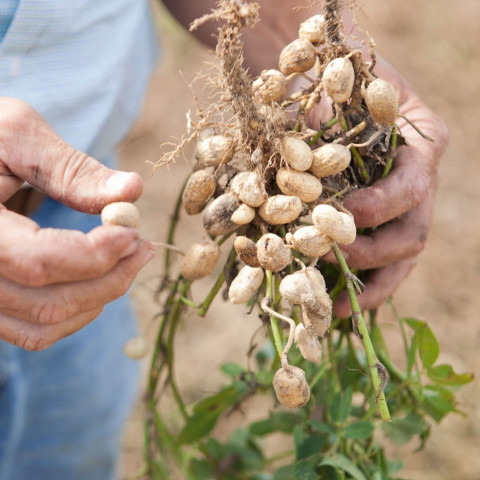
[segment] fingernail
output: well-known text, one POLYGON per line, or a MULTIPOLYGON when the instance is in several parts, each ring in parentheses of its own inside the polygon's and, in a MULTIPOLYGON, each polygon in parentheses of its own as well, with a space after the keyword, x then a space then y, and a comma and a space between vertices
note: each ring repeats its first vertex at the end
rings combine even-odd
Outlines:
POLYGON ((122 192, 129 181, 131 174, 128 172, 116 172, 107 179, 106 184, 107 189, 113 192, 122 192))
POLYGON ((142 260, 142 266, 145 266, 153 257, 155 252, 154 251, 154 250, 149 249, 146 253, 142 260))
POLYGON ((130 244, 128 244, 126 248, 125 248, 120 256, 120 258, 124 258, 129 256, 136 252, 139 246, 139 242, 138 239, 134 239, 130 244))

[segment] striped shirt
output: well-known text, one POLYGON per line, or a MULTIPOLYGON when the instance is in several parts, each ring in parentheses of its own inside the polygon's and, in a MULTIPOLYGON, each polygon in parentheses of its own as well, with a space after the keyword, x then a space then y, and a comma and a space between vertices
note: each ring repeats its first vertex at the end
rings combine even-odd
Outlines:
POLYGON ((156 59, 156 41, 151 21, 148 0, 0 0, 0 95, 19 98, 27 102, 42 114, 59 135, 76 148, 101 160, 110 155, 131 126, 139 110, 143 94, 156 59))

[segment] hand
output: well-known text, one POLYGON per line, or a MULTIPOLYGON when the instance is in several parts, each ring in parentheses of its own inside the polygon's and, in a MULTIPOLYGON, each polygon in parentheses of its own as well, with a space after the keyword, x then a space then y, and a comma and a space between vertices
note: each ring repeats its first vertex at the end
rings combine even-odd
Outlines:
MULTIPOLYGON (((117 226, 101 226, 86 234, 78 231, 42 229, 30 219, 8 211, 4 206, 0 206, 0 339, 28 350, 41 350, 84 327, 101 313, 104 305, 125 293, 141 267, 153 256, 151 244, 140 239, 136 230, 117 226)), ((25 103, 14 99, 0 97, 0 202, 4 202, 26 181, 62 203, 83 212, 99 213, 103 206, 114 201, 134 201, 142 194, 142 180, 134 173, 117 172, 107 168, 85 154, 77 151, 58 137, 41 116, 25 103)))
MULTIPOLYGON (((378 180, 370 187, 357 190, 348 194, 345 198, 344 206, 354 214, 356 224, 358 228, 376 228, 370 235, 359 235, 353 244, 341 247, 350 268, 370 270, 364 293, 358 298, 362 309, 373 309, 379 307, 395 290, 416 264, 418 255, 424 248, 433 216, 435 192, 437 185, 437 169, 439 161, 448 143, 449 137, 447 127, 441 119, 425 105, 401 76, 389 65, 379 58, 379 63, 375 71, 377 75, 393 84, 399 93, 400 113, 409 119, 426 135, 432 138, 434 142, 424 139, 409 125, 402 119, 398 118, 398 124, 409 145, 400 147, 391 172, 385 179, 378 180)), ((345 291, 338 298, 334 308, 335 316, 346 317, 352 311, 345 291)), ((334 261, 334 255, 330 253, 326 259, 334 261)))

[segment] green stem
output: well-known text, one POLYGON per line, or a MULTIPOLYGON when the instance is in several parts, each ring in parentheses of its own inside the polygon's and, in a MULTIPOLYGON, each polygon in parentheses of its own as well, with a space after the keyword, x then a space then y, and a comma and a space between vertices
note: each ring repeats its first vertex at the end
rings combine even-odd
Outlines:
MULTIPOLYGON (((356 164, 359 169, 365 183, 368 183, 370 179, 369 173, 364 161, 357 148, 352 146, 351 149, 356 164)), ((347 132, 349 129, 348 125, 344 116, 343 115, 340 121, 343 131, 347 132)))
POLYGON ((309 146, 311 146, 315 144, 327 131, 329 129, 337 123, 338 121, 336 117, 333 117, 331 120, 326 123, 322 129, 318 130, 316 134, 313 136, 311 140, 307 142, 309 146))
POLYGON ((393 165, 393 162, 395 155, 397 144, 397 130, 395 126, 394 126, 392 130, 391 139, 391 148, 392 152, 390 157, 387 161, 387 163, 382 174, 381 178, 383 178, 387 177, 390 172, 393 165))
POLYGON ((185 296, 189 289, 191 282, 186 279, 180 291, 180 297, 177 301, 172 312, 172 316, 169 333, 167 339, 167 360, 169 381, 175 401, 184 420, 186 423, 188 421, 189 417, 177 386, 175 379, 173 366, 174 362, 174 345, 173 345, 176 329, 180 320, 181 309, 182 305, 180 298, 185 296))
POLYGON ((267 459, 265 459, 264 463, 264 467, 268 466, 273 463, 284 458, 286 458, 295 454, 295 450, 290 450, 282 452, 281 452, 267 459))
POLYGON ((229 256, 225 265, 212 288, 203 302, 202 302, 198 311, 198 316, 204 317, 216 296, 222 287, 224 283, 225 279, 225 269, 232 268, 236 258, 236 252, 234 248, 231 249, 229 256))
POLYGON ((341 385, 337 369, 335 351, 333 344, 333 340, 330 334, 327 338, 327 342, 329 355, 331 366, 331 372, 332 372, 334 388, 335 392, 341 392, 341 385))
MULTIPOLYGON (((284 349, 279 327, 276 319, 273 315, 269 315, 270 319, 273 336, 275 345, 279 358, 281 358, 283 353, 283 349, 284 349)), ((266 293, 266 297, 273 299, 273 294, 274 290, 273 285, 273 279, 272 272, 266 269, 267 286, 266 293)))
MULTIPOLYGON (((182 198, 185 187, 188 181, 188 177, 184 183, 178 196, 175 205, 174 210, 170 219, 169 228, 168 230, 166 243, 170 245, 174 244, 174 236, 175 232, 178 222, 180 214, 180 210, 182 203, 182 198)), ((171 251, 167 248, 165 251, 165 258, 164 262, 165 270, 165 276, 168 277, 169 267, 170 269, 170 257, 171 251)))
POLYGON ((347 289, 350 301, 352 312, 357 318, 358 330, 361 335, 366 354, 374 389, 377 394, 377 399, 381 417, 383 421, 391 421, 389 410, 386 401, 382 386, 382 382, 377 368, 379 361, 376 354, 363 316, 358 301, 352 279, 352 274, 337 244, 334 244, 333 249, 335 255, 345 277, 347 289))

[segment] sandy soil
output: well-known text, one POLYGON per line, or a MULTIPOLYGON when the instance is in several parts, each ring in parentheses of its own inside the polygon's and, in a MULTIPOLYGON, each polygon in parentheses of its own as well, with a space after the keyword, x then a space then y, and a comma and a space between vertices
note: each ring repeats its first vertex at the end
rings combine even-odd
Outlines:
MULTIPOLYGON (((441 344, 443 360, 451 362, 459 370, 480 373, 480 358, 477 354, 480 338, 477 292, 480 286, 480 215, 478 211, 480 193, 477 176, 480 172, 476 141, 480 126, 480 104, 478 96, 480 30, 477 23, 480 13, 479 0, 419 0, 415 2, 362 0, 365 15, 359 21, 377 41, 377 50, 404 74, 427 104, 444 118, 450 128, 451 144, 441 163, 441 177, 435 219, 426 248, 417 267, 395 295, 396 306, 402 315, 425 319, 432 324, 441 344)), ((145 179, 145 194, 139 202, 143 220, 142 234, 152 240, 163 240, 166 226, 179 186, 189 171, 189 162, 180 160, 170 168, 158 171, 151 177, 151 164, 160 157, 161 144, 182 134, 186 124, 185 112, 192 107, 191 94, 184 78, 191 81, 209 54, 163 14, 160 22, 164 52, 163 62, 156 73, 146 99, 144 111, 133 131, 120 150, 124 168, 139 171, 145 179)), ((217 367, 227 359, 243 359, 255 319, 244 318, 242 309, 229 309, 230 316, 225 317, 225 305, 216 301, 206 320, 191 316, 185 320, 177 342, 177 362, 179 384, 187 399, 197 392, 213 389, 222 380, 217 367)), ((407 478, 429 480, 478 480, 480 476, 480 386, 474 381, 459 394, 461 408, 469 417, 453 416, 436 427, 426 449, 420 453, 413 453, 413 447, 401 451, 408 464, 402 475, 407 478)), ((157 325, 150 320, 159 309, 152 300, 161 272, 161 253, 143 271, 136 283, 135 298, 142 328, 149 334, 154 334, 157 325)), ((124 471, 131 474, 141 463, 141 402, 127 427, 124 444, 124 471)), ((198 217, 182 220, 177 238, 178 245, 184 248, 202 235, 198 217)), ((391 320, 387 309, 382 310, 382 322, 387 323, 391 320)), ((199 284, 198 299, 208 286, 199 284)))

